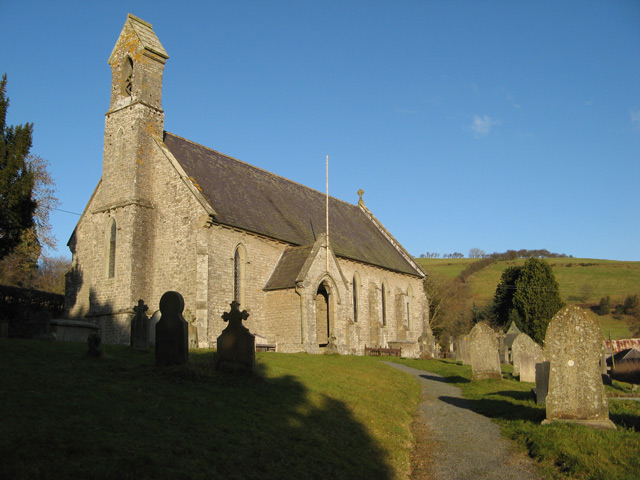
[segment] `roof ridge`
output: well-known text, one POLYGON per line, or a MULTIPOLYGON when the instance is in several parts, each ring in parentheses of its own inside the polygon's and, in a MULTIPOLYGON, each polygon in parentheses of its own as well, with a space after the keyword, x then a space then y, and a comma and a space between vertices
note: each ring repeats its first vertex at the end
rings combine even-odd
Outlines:
MULTIPOLYGON (((285 177, 249 163, 226 154, 219 151, 183 137, 166 130, 163 133, 171 135, 193 145, 195 145, 216 153, 239 163, 268 174, 272 175, 292 184, 297 185, 305 189, 317 193, 325 197, 326 193, 320 191, 285 177)), ((349 202, 333 196, 329 195, 330 198, 354 208, 359 206, 357 204, 353 204, 349 202)))

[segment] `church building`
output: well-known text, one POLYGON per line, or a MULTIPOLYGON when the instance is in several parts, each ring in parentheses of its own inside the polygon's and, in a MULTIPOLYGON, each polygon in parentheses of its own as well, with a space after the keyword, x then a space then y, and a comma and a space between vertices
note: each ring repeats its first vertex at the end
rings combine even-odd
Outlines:
POLYGON ((163 69, 169 57, 149 23, 129 14, 109 59, 112 77, 110 104, 106 114, 102 175, 69 241, 73 267, 67 277, 66 308, 68 317, 96 323, 104 343, 129 343, 130 325, 138 299, 143 299, 156 319, 160 297, 169 290, 181 292, 185 301, 185 317, 190 323, 198 347, 213 347, 225 324, 220 317, 234 299, 250 314, 245 324, 260 342, 277 345, 277 351, 319 353, 328 349, 346 354, 364 354, 364 346, 401 347, 405 356, 419 356, 421 336, 428 330, 428 309, 422 281, 425 274, 412 257, 371 213, 360 196, 358 204, 350 204, 301 185, 165 131, 161 100, 163 69))

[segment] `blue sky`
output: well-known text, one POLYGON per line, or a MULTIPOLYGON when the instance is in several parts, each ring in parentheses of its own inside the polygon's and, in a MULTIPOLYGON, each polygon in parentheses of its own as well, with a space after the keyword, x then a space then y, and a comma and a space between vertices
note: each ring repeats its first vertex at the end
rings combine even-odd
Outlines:
MULTIPOLYGON (((101 175, 104 117, 109 104, 110 70, 107 61, 129 12, 151 23, 170 57, 165 68, 163 99, 166 130, 318 190, 325 190, 325 155, 330 155, 330 194, 355 204, 361 187, 368 207, 412 254, 467 252, 472 248, 494 251, 542 248, 583 258, 640 260, 640 1, 449 1, 185 1, 40 2, 25 0, 0 1, 0 73, 8 73, 9 124, 35 123, 33 153, 49 160, 62 210, 81 213, 101 175)), ((59 247, 51 254, 69 255, 66 243, 79 217, 57 210, 51 218, 59 247)))

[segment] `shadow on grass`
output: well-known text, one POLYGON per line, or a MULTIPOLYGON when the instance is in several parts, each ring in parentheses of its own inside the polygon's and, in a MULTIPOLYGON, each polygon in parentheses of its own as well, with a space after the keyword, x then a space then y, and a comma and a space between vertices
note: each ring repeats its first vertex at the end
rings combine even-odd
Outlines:
POLYGON ((468 399, 456 397, 442 396, 438 398, 444 402, 459 408, 466 409, 490 418, 495 418, 507 420, 521 420, 539 423, 545 418, 545 410, 520 404, 515 404, 507 400, 489 399, 468 399))
POLYGON ((501 391, 487 394, 493 396, 500 396, 512 398, 512 399, 522 401, 531 400, 535 400, 535 397, 532 391, 523 391, 511 390, 509 391, 501 391))
POLYGON ((80 346, 71 359, 67 347, 60 353, 53 344, 39 344, 36 352, 10 356, 15 360, 0 370, 0 384, 7 386, 0 399, 0 411, 9 412, 0 423, 0 457, 12 460, 0 462, 0 478, 182 479, 214 478, 235 479, 270 478, 286 479, 317 478, 358 479, 363 478, 390 479, 394 477, 384 451, 355 418, 346 403, 326 395, 313 394, 294 376, 270 377, 266 374, 238 376, 213 372, 211 354, 192 355, 189 365, 165 369, 155 368, 152 353, 147 360, 127 352, 119 354, 112 348, 113 356, 105 361, 84 361, 79 358, 87 346, 80 346))
POLYGON ((444 377, 431 374, 420 374, 420 377, 430 380, 436 381, 444 383, 468 383, 471 381, 465 377, 457 376, 450 376, 444 377))

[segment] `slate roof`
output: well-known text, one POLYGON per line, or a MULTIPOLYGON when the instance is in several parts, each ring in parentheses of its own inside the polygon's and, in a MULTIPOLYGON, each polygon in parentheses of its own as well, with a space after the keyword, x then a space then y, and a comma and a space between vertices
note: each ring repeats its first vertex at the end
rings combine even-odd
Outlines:
POLYGON ((311 252, 313 245, 307 245, 299 247, 292 247, 285 250, 272 274, 264 288, 266 290, 273 290, 293 287, 298 276, 311 252))
MULTIPOLYGON (((172 134, 165 131, 163 142, 179 164, 216 213, 214 220, 222 224, 242 229, 286 242, 297 246, 312 245, 318 235, 325 232, 325 195, 319 192, 172 134)), ((358 206, 330 197, 329 207, 330 237, 331 246, 338 257, 352 259, 398 272, 419 276, 424 275, 412 266, 358 206)))
POLYGON ((157 36, 154 32, 151 24, 131 14, 128 14, 127 21, 131 26, 137 35, 144 47, 145 48, 167 59, 168 55, 157 36))

